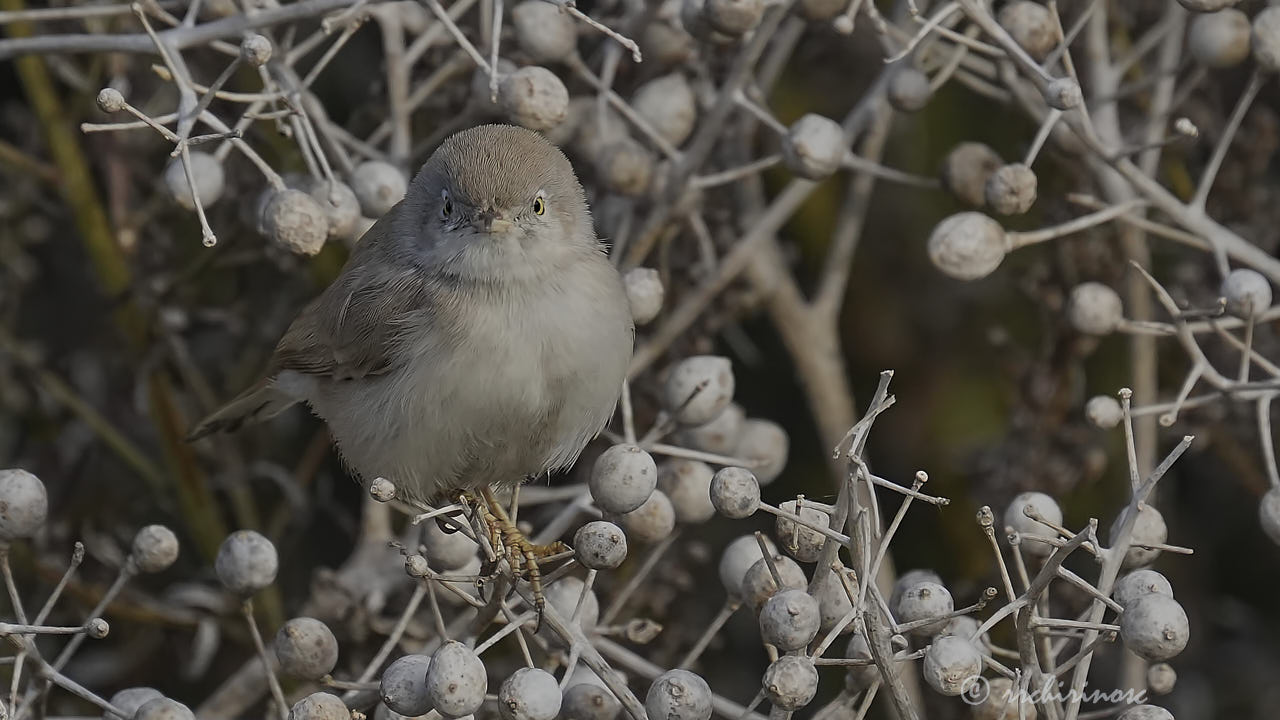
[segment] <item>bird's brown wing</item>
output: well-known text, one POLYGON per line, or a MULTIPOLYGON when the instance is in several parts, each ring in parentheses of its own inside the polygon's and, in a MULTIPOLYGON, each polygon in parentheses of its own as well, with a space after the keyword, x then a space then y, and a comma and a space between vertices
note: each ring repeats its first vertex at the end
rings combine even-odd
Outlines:
POLYGON ((399 350, 411 331, 420 329, 429 316, 430 298, 421 269, 396 255, 387 237, 395 209, 368 230, 339 277, 297 317, 278 344, 272 359, 269 376, 287 370, 339 380, 354 379, 385 373, 407 359, 399 350))

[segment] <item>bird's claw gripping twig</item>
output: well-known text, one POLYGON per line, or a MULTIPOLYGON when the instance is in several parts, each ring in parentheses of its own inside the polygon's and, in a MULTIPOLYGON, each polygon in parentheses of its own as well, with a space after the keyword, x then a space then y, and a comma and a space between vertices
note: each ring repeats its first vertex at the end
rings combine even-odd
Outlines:
POLYGON ((488 533, 488 538, 496 554, 506 559, 513 575, 527 579, 534 597, 537 616, 537 628, 541 626, 545 604, 539 560, 567 551, 569 547, 558 541, 545 545, 533 544, 511 519, 490 488, 481 489, 482 502, 474 502, 488 533))

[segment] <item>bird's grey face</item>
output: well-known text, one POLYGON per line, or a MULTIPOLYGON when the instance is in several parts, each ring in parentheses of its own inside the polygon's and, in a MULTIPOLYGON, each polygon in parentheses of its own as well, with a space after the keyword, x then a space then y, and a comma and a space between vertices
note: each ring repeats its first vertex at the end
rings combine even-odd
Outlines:
POLYGON ((481 126, 451 137, 430 159, 414 182, 410 192, 417 195, 416 219, 421 240, 420 248, 431 263, 448 273, 484 281, 532 279, 553 271, 570 253, 595 242, 583 192, 564 154, 536 133, 508 126, 481 126))

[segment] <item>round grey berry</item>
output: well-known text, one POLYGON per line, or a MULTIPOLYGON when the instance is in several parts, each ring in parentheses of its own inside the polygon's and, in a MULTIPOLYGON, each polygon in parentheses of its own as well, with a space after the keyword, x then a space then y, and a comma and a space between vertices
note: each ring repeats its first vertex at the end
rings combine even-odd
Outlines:
POLYGON ((783 585, 780 589, 765 559, 761 556, 752 564, 745 574, 742 583, 743 599, 754 612, 759 612, 766 602, 781 590, 805 588, 807 579, 801 567, 792 559, 783 555, 773 555, 772 559, 783 585))
POLYGON ((1067 310, 1068 319, 1073 328, 1082 333, 1101 336, 1112 333, 1123 321, 1123 308, 1119 295, 1108 286, 1098 282, 1085 282, 1073 288, 1069 298, 1067 310))
POLYGON ((1031 57, 1038 61, 1044 61, 1058 44, 1055 24, 1049 10, 1041 4, 1027 0, 1019 0, 1007 4, 1002 8, 997 17, 998 22, 1031 57))
POLYGON ((126 102, 123 96, 118 90, 109 87, 101 89, 96 97, 96 103, 101 110, 108 113, 114 113, 122 110, 126 107, 126 102))
MULTIPOLYGON (((1160 554, 1160 550, 1139 546, 1164 544, 1167 539, 1167 527, 1160 512, 1150 505, 1142 505, 1138 513, 1130 539, 1131 545, 1126 554, 1123 563, 1124 568, 1140 567, 1153 563, 1160 554)), ((1116 518, 1111 528, 1110 540, 1115 542, 1124 516, 1128 514, 1128 509, 1116 518)))
POLYGON ((649 688, 645 701, 646 712, 649 718, 667 720, 709 720, 712 712, 711 691, 705 680, 698 675, 687 670, 675 669, 666 672, 659 676, 649 688))
POLYGON ((1252 45, 1252 53, 1255 61, 1261 69, 1271 72, 1280 72, 1280 7, 1272 6, 1260 11, 1254 16, 1251 39, 1252 45))
POLYGON ((240 56, 243 61, 254 67, 261 67, 268 62, 272 54, 272 45, 268 38, 255 32, 244 37, 240 45, 240 56))
POLYGON ((628 537, 642 543, 654 543, 666 537, 675 529, 675 512, 670 500, 661 490, 654 490, 644 502, 637 509, 618 515, 608 515, 607 517, 617 522, 625 531, 628 537))
POLYGON ((558 6, 539 0, 527 0, 516 5, 512 10, 512 20, 517 42, 533 62, 538 64, 558 62, 566 59, 576 51, 577 35, 574 19, 558 6))
POLYGON ((608 189, 621 195, 636 197, 644 195, 650 187, 653 178, 655 161, 653 155, 640 143, 625 136, 605 146, 596 160, 596 171, 608 189))
POLYGON ((139 707, 133 716, 132 720, 195 720, 195 716, 186 705, 164 697, 159 697, 146 702, 139 707))
POLYGON ((581 564, 591 570, 614 569, 621 565, 627 555, 627 547, 626 536, 620 527, 608 521, 592 521, 579 528, 574 537, 575 556, 581 564))
POLYGON ((900 600, 907 590, 923 582, 930 582, 943 585, 942 579, 935 571, 928 569, 912 569, 899 576, 894 585, 889 601, 889 608, 896 608, 900 600))
POLYGON ((498 693, 498 705, 499 713, 504 720, 554 720, 561 709, 562 697, 558 683, 553 675, 541 669, 526 667, 516 671, 503 682, 498 693))
POLYGON ((535 131, 550 130, 565 120, 568 115, 569 95, 563 83, 552 71, 540 66, 525 66, 503 77, 499 86, 499 104, 508 119, 517 124, 535 131))
POLYGON ((710 466, 703 462, 681 458, 673 458, 665 461, 659 468, 658 487, 671 501, 676 521, 682 523, 702 523, 714 517, 716 510, 710 499, 710 488, 714 473, 710 466))
POLYGON ((637 509, 650 497, 657 485, 658 473, 656 464, 650 455, 636 445, 618 443, 602 453, 594 463, 588 482, 588 486, 594 503, 603 511, 613 513, 627 513, 637 509))
MULTIPOLYGON (((821 620, 820 628, 822 632, 828 633, 835 629, 839 623, 845 620, 847 615, 852 609, 852 603, 843 583, 832 571, 823 574, 815 592, 815 596, 819 604, 821 620)), ((839 635, 847 634, 854 631, 854 623, 847 622, 839 629, 839 635)))
POLYGON ((1173 597, 1172 587, 1168 580, 1159 572, 1148 569, 1138 569, 1121 576, 1116 582, 1113 588, 1112 597, 1120 606, 1125 608, 1140 598, 1150 594, 1156 594, 1173 597))
POLYGON ((572 616, 581 598, 582 604, 579 617, 579 625, 588 636, 593 633, 599 620, 599 602, 594 592, 588 589, 584 597, 583 593, 586 586, 583 580, 573 576, 566 576, 546 587, 544 593, 546 602, 567 620, 572 616))
MULTIPOLYGON (((636 113, 643 118, 666 140, 674 146, 679 146, 690 136, 696 124, 698 114, 696 97, 683 73, 676 72, 654 78, 639 86, 633 94, 631 104, 636 113)), ((715 0, 719 3, 751 4, 754 0, 715 0)))
POLYGON ((789 437, 784 429, 776 423, 766 419, 748 418, 742 424, 736 449, 733 454, 737 457, 751 461, 750 469, 755 475, 761 486, 767 485, 779 476, 785 468, 789 454, 789 437))
POLYGON ((1129 650, 1143 659, 1153 662, 1168 660, 1181 652, 1189 641, 1190 631, 1188 619, 1181 605, 1171 597, 1151 592, 1132 601, 1120 616, 1121 637, 1129 650))
POLYGON ((816 694, 819 678, 816 668, 811 659, 804 655, 786 655, 779 658, 767 668, 762 680, 762 684, 767 697, 776 708, 787 711, 795 711, 809 704, 816 694))
MULTIPOLYGON (((211 154, 191 149, 187 155, 195 181, 201 204, 206 208, 212 206, 220 199, 225 187, 225 176, 221 163, 211 154)), ((194 210, 195 206, 182 157, 176 157, 168 162, 163 173, 163 184, 168 195, 175 203, 188 210, 194 210)))
POLYGON ((176 560, 179 554, 179 543, 174 533, 164 525, 150 525, 140 529, 133 539, 130 556, 136 568, 145 573, 161 572, 171 566, 176 560))
POLYGON ((268 586, 274 581, 278 568, 278 559, 275 547, 267 538, 252 530, 241 530, 232 533, 222 542, 215 560, 215 572, 222 584, 231 592, 243 596, 251 595, 268 586))
POLYGON ((1255 317, 1271 307, 1272 301, 1272 289, 1269 281, 1259 272, 1246 268, 1232 270, 1223 281, 1220 292, 1225 299, 1228 312, 1243 319, 1255 317))
MULTIPOLYGON (((943 617, 954 610, 953 600, 949 591, 942 585, 934 582, 923 581, 905 589, 896 606, 893 607, 897 621, 902 624, 943 617)), ((945 627, 945 619, 937 622, 927 623, 911 632, 920 637, 928 637, 945 627)))
POLYGON ((715 510, 726 517, 733 519, 743 519, 752 515, 758 510, 760 503, 760 489, 758 479, 748 470, 737 467, 726 467, 715 473, 709 488, 709 499, 715 510))
POLYGON ((163 698, 163 694, 154 688, 146 687, 134 687, 121 690, 112 695, 109 702, 113 707, 123 711, 124 715, 120 715, 106 710, 103 715, 103 720, 131 720, 141 706, 153 699, 163 698))
MULTIPOLYGON (((1037 492, 1024 492, 1015 497, 1006 509, 1003 518, 1004 527, 1011 528, 1020 534, 1052 538, 1058 537, 1058 533, 1050 526, 1026 516, 1025 511, 1028 505, 1038 514, 1059 527, 1063 521, 1062 511, 1057 502, 1045 493, 1037 492)), ((1046 557, 1053 552, 1054 546, 1045 543, 1030 541, 1021 543, 1022 548, 1034 556, 1046 557)))
POLYGON ((380 697, 387 707, 398 714, 413 717, 424 715, 432 709, 431 699, 427 693, 426 679, 432 660, 432 656, 414 654, 400 657, 389 665, 383 673, 380 683, 380 697))
POLYGON ((1003 160, 993 149, 983 143, 973 142, 964 142, 955 146, 946 156, 941 167, 941 179, 944 187, 957 198, 973 207, 981 207, 985 204, 986 182, 996 170, 1004 165, 1003 160))
POLYGON ((819 180, 831 175, 839 169, 848 149, 848 144, 841 126, 829 118, 811 113, 803 116, 791 125, 783 139, 782 149, 783 163, 791 172, 805 179, 819 180))
POLYGON ((596 674, 584 666, 579 665, 571 676, 564 692, 561 708, 561 717, 565 720, 616 720, 621 711, 621 704, 616 697, 596 674))
MULTIPOLYGON (((623 282, 631 310, 633 320, 636 325, 644 325, 655 319, 662 308, 664 297, 664 290, 658 270, 637 266, 623 275, 623 282)), ((545 5, 544 0, 531 0, 545 5)))
POLYGON ((24 470, 15 468, 0 470, 0 540, 9 541, 33 536, 46 522, 48 508, 47 493, 44 485, 36 476, 24 470))
POLYGON ((347 239, 354 236, 361 213, 359 201, 351 187, 340 181, 317 180, 308 184, 309 194, 323 210, 327 221, 328 238, 347 239))
POLYGON ((1239 10, 1226 9, 1218 12, 1196 16, 1189 25, 1187 44, 1191 56, 1202 65, 1212 68, 1229 68, 1241 63, 1250 56, 1252 28, 1248 16, 1239 10))
POLYGON ((268 237, 291 252, 303 255, 315 255, 322 248, 329 233, 329 223, 324 209, 307 193, 293 189, 286 189, 272 194, 263 211, 262 223, 268 237))
POLYGON ((777 593, 767 600, 761 609, 759 617, 759 626, 764 642, 773 645, 783 652, 803 649, 814 639, 820 627, 821 617, 818 601, 802 589, 788 589, 777 593))
POLYGON ((986 204, 996 212, 1003 215, 1015 215, 1027 212, 1034 203, 1037 196, 1037 177, 1030 167, 1020 162, 1001 166, 990 176, 985 187, 986 204))
POLYGON ((1147 672, 1147 685, 1152 692, 1158 695, 1165 695, 1173 691, 1177 681, 1177 672, 1167 663, 1162 662, 1151 665, 1147 672))
POLYGON ((476 712, 482 706, 488 687, 488 679, 484 663, 473 651, 458 641, 449 641, 436 650, 426 674, 426 689, 433 708, 446 718, 460 718, 476 712))
MULTIPOLYGON (((818 531, 779 515, 775 523, 775 533, 782 548, 801 562, 816 562, 827 537, 818 531)), ((806 505, 799 505, 796 500, 780 503, 781 510, 797 515, 808 524, 826 527, 830 525, 830 517, 826 512, 806 505)))
POLYGON ((912 67, 903 67, 892 74, 886 93, 888 101, 894 109, 904 112, 916 112, 926 107, 933 96, 929 78, 924 72, 912 67))
POLYGON ((733 455, 736 451, 746 418, 744 409, 736 403, 730 403, 722 412, 709 422, 702 425, 682 428, 676 435, 677 443, 683 447, 724 455, 733 455))
POLYGON ((1121 404, 1115 398, 1105 395, 1100 395, 1090 398, 1085 407, 1085 414, 1090 423, 1101 429, 1113 429, 1123 420, 1123 410, 1121 404))
POLYGON ((403 173, 396 167, 388 163, 370 159, 355 166, 350 179, 350 186, 357 198, 364 216, 375 219, 381 217, 405 196, 407 189, 407 182, 403 173))
POLYGON ((983 666, 982 655, 969 639, 953 635, 936 637, 926 651, 922 671, 926 682, 939 693, 949 696, 957 696, 964 692, 980 674, 983 666))
POLYGON ((281 670, 288 675, 296 678, 315 681, 331 673, 337 662, 339 650, 337 640, 326 624, 319 620, 308 617, 298 617, 290 620, 281 626, 274 639, 274 651, 280 662, 281 670))
POLYGON ((934 266, 950 277, 962 280, 975 280, 985 277, 995 270, 1003 260, 1008 248, 1006 234, 1002 226, 993 219, 979 212, 961 212, 945 218, 934 228, 928 240, 927 249, 930 259, 934 266))
POLYGON ((288 720, 348 720, 352 717, 343 700, 336 695, 325 692, 317 692, 304 697, 293 705, 288 716, 288 720))
POLYGON ((456 529, 451 526, 443 527, 435 520, 422 523, 421 543, 424 547, 426 557, 431 567, 441 571, 455 571, 467 565, 479 552, 479 547, 474 540, 461 531, 448 532, 456 529))
POLYGON ((701 355, 686 358, 680 361, 670 370, 663 389, 663 404, 665 409, 673 414, 680 423, 686 425, 703 425, 716 418, 731 402, 735 388, 735 383, 731 363, 727 358, 719 356, 701 355))
POLYGON ((1083 102, 1083 93, 1078 83, 1070 78, 1066 77, 1060 77, 1049 82, 1044 93, 1045 100, 1052 108, 1064 111, 1080 106, 1083 102))
MULTIPOLYGON (((727 544, 722 554, 718 567, 719 576, 724 587, 731 596, 743 597, 745 576, 755 563, 763 558, 759 545, 754 535, 748 534, 739 537, 727 544)), ((776 551, 772 542, 766 538, 765 542, 771 551, 776 551)))

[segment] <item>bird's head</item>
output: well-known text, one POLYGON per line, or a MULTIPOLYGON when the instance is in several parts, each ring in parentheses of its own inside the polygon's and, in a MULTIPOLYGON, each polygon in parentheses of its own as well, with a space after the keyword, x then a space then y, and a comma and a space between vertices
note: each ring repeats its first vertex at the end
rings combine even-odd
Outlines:
POLYGON ((413 248, 429 265, 461 278, 484 281, 538 279, 581 250, 597 248, 583 189, 565 155, 540 134, 515 126, 485 125, 462 131, 445 140, 414 178, 398 221, 404 225, 396 236, 417 238, 413 248))

